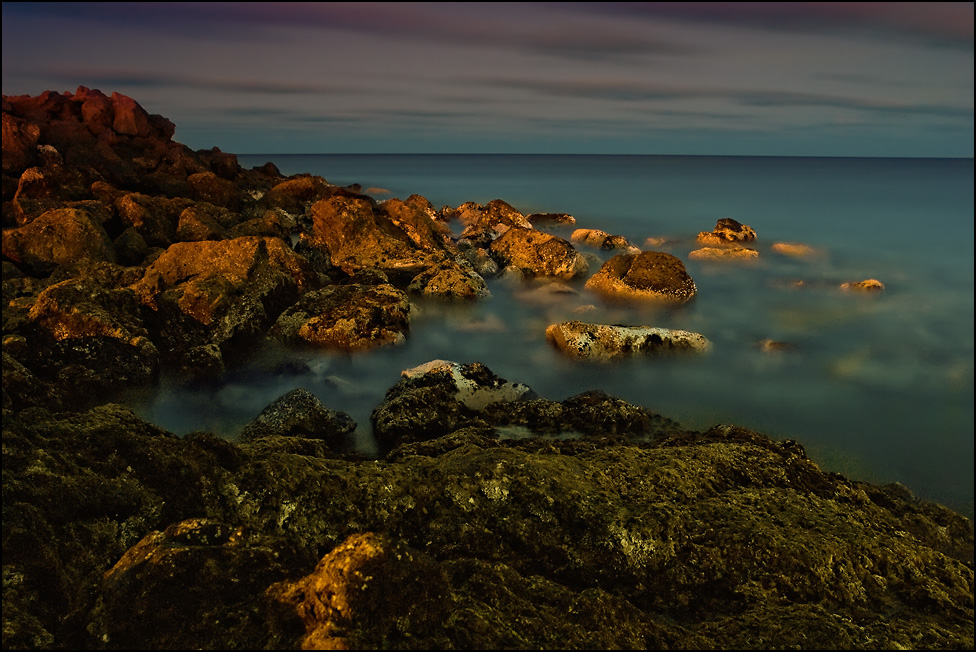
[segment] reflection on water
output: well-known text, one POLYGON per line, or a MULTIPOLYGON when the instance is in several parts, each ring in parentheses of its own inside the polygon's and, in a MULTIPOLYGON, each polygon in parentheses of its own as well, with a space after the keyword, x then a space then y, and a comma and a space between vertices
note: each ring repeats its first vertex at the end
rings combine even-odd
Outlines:
MULTIPOLYGON (((219 386, 202 389, 166 383, 137 408, 149 419, 179 434, 206 429, 231 438, 266 406, 292 388, 305 387, 330 408, 347 412, 359 423, 358 442, 364 453, 375 453, 368 416, 403 370, 433 359, 483 363, 504 379, 525 383, 547 399, 560 400, 589 389, 601 389, 698 429, 725 422, 755 428, 775 438, 797 439, 822 467, 873 482, 900 481, 922 497, 943 502, 971 516, 973 511, 973 361, 972 164, 939 168, 931 175, 906 163, 841 164, 837 171, 826 161, 676 161, 677 171, 660 162, 616 161, 597 169, 586 157, 471 157, 466 166, 432 157, 403 172, 404 157, 372 157, 378 169, 367 170, 370 157, 305 157, 301 169, 287 170, 288 158, 276 161, 284 173, 313 172, 337 183, 350 183, 317 166, 351 163, 358 182, 390 189, 400 197, 419 192, 438 205, 503 198, 524 212, 567 212, 576 215, 580 227, 599 228, 642 244, 650 235, 669 238, 662 249, 681 258, 699 288, 696 300, 679 308, 604 302, 577 283, 514 283, 490 280, 491 299, 468 306, 419 301, 406 344, 353 356, 267 347, 219 386), (635 359, 609 365, 580 362, 563 357, 545 342, 545 326, 572 318, 601 323, 670 327, 702 333, 714 344, 708 355, 635 359), (753 265, 731 265, 688 260, 696 234, 729 215, 757 230, 760 259, 753 265), (777 240, 807 243, 824 253, 809 260, 774 254, 768 247, 777 240), (842 291, 840 283, 873 277, 885 282, 885 292, 870 294, 842 291), (758 344, 765 339, 789 345, 769 351, 758 344), (919 220, 926 222, 925 238, 919 238, 919 220), (594 187, 614 189, 594 196, 594 187)), ((609 254, 587 249, 597 259, 591 271, 609 254)), ((567 239, 571 228, 551 229, 567 239)))

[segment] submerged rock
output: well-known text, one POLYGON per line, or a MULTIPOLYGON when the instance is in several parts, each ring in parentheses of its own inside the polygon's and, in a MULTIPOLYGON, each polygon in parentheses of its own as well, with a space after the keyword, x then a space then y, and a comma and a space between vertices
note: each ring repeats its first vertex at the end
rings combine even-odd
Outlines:
POLYGON ((692 352, 703 353, 711 350, 711 343, 700 334, 687 331, 646 326, 630 326, 595 324, 576 321, 569 321, 551 325, 546 330, 546 339, 562 352, 573 357, 590 360, 606 361, 629 357, 678 352, 692 352))
POLYGON ((687 273, 681 260, 674 256, 666 253, 649 251, 636 254, 622 254, 612 257, 603 264, 599 271, 587 280, 585 287, 607 297, 613 298, 651 300, 677 304, 685 303, 693 299, 698 289, 693 280, 687 273))
POLYGON ((875 279, 867 279, 867 280, 856 282, 847 282, 841 285, 841 289, 862 292, 879 292, 884 290, 885 288, 884 284, 880 281, 875 279))
POLYGON ((735 246, 737 247, 705 247, 691 251, 688 255, 689 259, 697 260, 716 261, 751 261, 759 258, 759 252, 754 249, 735 246))

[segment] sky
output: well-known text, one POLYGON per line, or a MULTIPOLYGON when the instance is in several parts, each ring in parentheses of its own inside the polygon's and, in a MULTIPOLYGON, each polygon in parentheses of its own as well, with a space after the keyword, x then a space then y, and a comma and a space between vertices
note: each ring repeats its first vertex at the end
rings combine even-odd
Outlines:
POLYGON ((809 2, 587 3, 235 3, 4 3, 2 7, 2 94, 34 96, 46 90, 73 92, 80 86, 126 95, 177 124, 175 139, 194 149, 218 148, 238 154, 321 153, 495 153, 931 157, 974 157, 974 3, 809 2))

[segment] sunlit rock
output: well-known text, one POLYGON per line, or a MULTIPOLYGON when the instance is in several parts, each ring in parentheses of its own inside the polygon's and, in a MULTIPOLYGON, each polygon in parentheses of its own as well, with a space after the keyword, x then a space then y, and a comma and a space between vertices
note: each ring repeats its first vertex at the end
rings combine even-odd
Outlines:
POLYGON ((2 255, 31 273, 46 275, 58 266, 68 265, 83 261, 98 262, 115 262, 115 249, 104 228, 87 210, 72 208, 49 210, 24 226, 2 230, 2 255))
POLYGON ((581 244, 598 249, 605 250, 620 250, 624 253, 639 253, 640 249, 628 241, 625 237, 618 235, 612 235, 604 231, 597 229, 576 229, 571 235, 571 241, 576 244, 581 244))
POLYGON ((659 252, 643 252, 638 254, 619 254, 606 261, 597 273, 587 280, 585 287, 609 298, 649 300, 677 304, 686 303, 696 296, 697 288, 694 281, 688 274, 681 260, 670 254, 659 252))
POLYGON ((402 344, 410 330, 410 306, 406 293, 388 284, 374 285, 331 285, 305 294, 299 302, 282 312, 269 332, 270 336, 285 342, 346 351, 361 351, 383 346, 402 344))
POLYGON ((870 293, 883 291, 885 288, 884 284, 880 281, 875 279, 865 279, 867 280, 856 282, 849 282, 843 283, 840 287, 845 290, 870 293))
POLYGON ((734 247, 703 247, 689 252, 688 257, 690 259, 702 261, 751 261, 759 258, 759 252, 754 249, 736 246, 734 247))
POLYGON ((607 361, 629 357, 653 355, 676 352, 687 352, 702 353, 710 350, 712 344, 701 334, 687 331, 645 326, 628 326, 585 323, 578 320, 549 325, 546 331, 546 339, 563 353, 575 358, 598 361, 607 361))
POLYGON ((457 207, 451 214, 457 217, 463 227, 460 238, 467 238, 482 247, 487 247, 490 243, 513 227, 532 229, 531 223, 520 211, 501 199, 495 199, 483 205, 472 202, 467 202, 457 207))
POLYGON ((730 218, 723 218, 718 220, 714 229, 710 232, 700 232, 697 237, 697 242, 702 245, 708 247, 734 246, 755 241, 757 236, 754 230, 750 227, 730 218))
POLYGON ((794 258, 814 258, 822 253, 818 250, 805 244, 797 243, 792 243, 778 242, 771 245, 771 250, 778 254, 794 258))
POLYGON ((474 301, 488 299, 491 295, 483 278, 472 267, 465 257, 447 259, 426 269, 415 276, 408 287, 409 292, 422 296, 453 301, 474 301))
POLYGON ((568 242, 554 235, 533 229, 514 226, 492 243, 489 250, 502 268, 510 267, 521 271, 526 278, 542 276, 569 280, 581 277, 588 272, 587 260, 568 242))
POLYGON ((436 561, 419 551, 379 534, 367 532, 351 535, 323 557, 310 574, 300 579, 276 584, 267 589, 269 597, 290 607, 304 625, 305 633, 300 642, 300 649, 376 649, 384 647, 408 628, 411 637, 421 636, 443 624, 449 603, 449 587, 446 573, 436 561))

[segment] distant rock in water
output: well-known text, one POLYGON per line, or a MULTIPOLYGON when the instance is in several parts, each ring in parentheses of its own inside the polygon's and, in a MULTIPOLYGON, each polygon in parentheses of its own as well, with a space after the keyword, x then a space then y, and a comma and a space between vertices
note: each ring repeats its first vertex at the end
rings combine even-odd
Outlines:
POLYGON ((576 229, 571 236, 571 241, 575 243, 584 245, 603 250, 622 250, 626 253, 639 253, 640 249, 628 241, 625 237, 618 235, 612 235, 604 231, 597 229, 576 229))
POLYGON ((597 273, 587 280, 585 287, 610 298, 650 300, 676 304, 689 302, 698 292, 694 281, 688 274, 681 260, 670 254, 659 252, 643 252, 638 254, 621 254, 613 257, 605 262, 597 273))
POLYGON ((552 277, 567 280, 578 278, 586 274, 588 270, 588 261, 569 242, 554 235, 533 229, 518 227, 512 227, 490 245, 489 251, 502 268, 509 268, 522 274, 525 278, 542 277, 552 277))
POLYGON ((630 357, 652 355, 675 352, 690 352, 703 353, 711 350, 711 343, 700 334, 687 331, 645 326, 630 326, 595 324, 575 321, 549 325, 546 331, 547 340, 562 352, 576 358, 598 361, 607 361, 630 357))
POLYGON ((816 256, 821 253, 816 249, 807 245, 798 243, 788 243, 778 242, 771 245, 771 250, 776 253, 786 256, 796 258, 810 258, 816 256))
POLYGON ((750 227, 730 218, 723 218, 718 220, 714 229, 710 232, 702 232, 697 235, 697 242, 702 245, 715 247, 732 246, 755 241, 757 236, 754 230, 750 227))
POLYGON ((571 215, 564 213, 535 213, 527 216, 526 218, 534 228, 539 225, 572 225, 576 223, 576 219, 571 215))
POLYGON ((754 249, 735 246, 737 247, 705 247, 691 251, 688 255, 688 259, 708 261, 738 261, 736 262, 756 260, 759 256, 759 252, 754 249))
POLYGON ((885 288, 884 284, 880 281, 875 279, 867 279, 863 281, 843 283, 840 287, 845 290, 864 292, 879 292, 884 290, 885 288))

